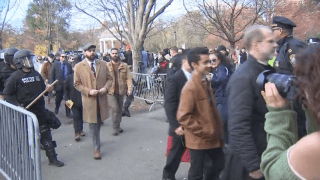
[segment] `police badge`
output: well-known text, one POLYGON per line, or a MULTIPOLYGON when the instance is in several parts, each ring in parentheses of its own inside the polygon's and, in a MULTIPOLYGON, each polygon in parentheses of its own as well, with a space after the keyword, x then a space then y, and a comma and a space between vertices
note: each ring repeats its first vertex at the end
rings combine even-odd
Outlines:
POLYGON ((296 61, 295 54, 292 54, 289 56, 290 62, 292 65, 293 67, 295 65, 296 61))

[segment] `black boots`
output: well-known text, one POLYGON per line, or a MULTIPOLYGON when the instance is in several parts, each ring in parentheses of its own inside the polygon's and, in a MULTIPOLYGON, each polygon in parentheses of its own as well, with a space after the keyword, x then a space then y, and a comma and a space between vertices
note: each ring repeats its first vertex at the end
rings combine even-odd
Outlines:
POLYGON ((56 167, 60 167, 64 166, 64 163, 58 160, 57 159, 57 154, 55 154, 55 150, 53 149, 49 150, 46 152, 46 154, 49 160, 49 165, 56 166, 56 167))
POLYGON ((123 116, 131 117, 130 113, 128 109, 129 108, 123 108, 122 115, 123 116))

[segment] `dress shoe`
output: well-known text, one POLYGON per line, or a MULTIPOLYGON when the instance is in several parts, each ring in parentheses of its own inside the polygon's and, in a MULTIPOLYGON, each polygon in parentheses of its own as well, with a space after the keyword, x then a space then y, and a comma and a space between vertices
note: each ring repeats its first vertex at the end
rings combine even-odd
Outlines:
POLYGON ((118 131, 119 133, 123 133, 123 129, 121 128, 119 128, 118 131))
POLYGON ((82 130, 79 134, 81 136, 85 136, 85 134, 82 130))
POLYGON ((56 114, 58 114, 59 110, 57 109, 55 109, 54 112, 56 114))
POLYGON ((71 118, 73 118, 73 115, 71 114, 66 114, 66 117, 71 118))
POLYGON ((128 109, 123 109, 123 112, 125 116, 130 117, 131 117, 130 113, 128 109))
POLYGON ((119 135, 119 131, 115 130, 112 135, 114 136, 118 136, 119 135))
POLYGON ((80 141, 80 134, 79 133, 75 133, 75 141, 78 141, 76 142, 80 141))
POLYGON ((175 178, 171 179, 173 178, 162 178, 162 180, 177 180, 175 178))
POLYGON ((94 150, 94 159, 97 160, 101 159, 101 157, 100 150, 94 150))

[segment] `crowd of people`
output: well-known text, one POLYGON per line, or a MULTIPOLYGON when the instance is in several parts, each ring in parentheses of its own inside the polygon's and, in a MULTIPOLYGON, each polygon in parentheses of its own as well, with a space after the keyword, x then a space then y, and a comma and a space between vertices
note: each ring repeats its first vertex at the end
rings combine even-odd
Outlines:
MULTIPOLYGON (((319 120, 318 89, 320 70, 320 45, 316 39, 310 39, 309 45, 293 37, 293 28, 297 26, 288 18, 275 16, 271 27, 256 25, 250 27, 245 31, 243 39, 244 48, 236 47, 233 54, 222 44, 213 49, 202 47, 183 49, 173 46, 156 54, 142 50, 141 64, 139 63, 139 73, 167 74, 164 107, 169 124, 169 135, 172 141, 162 175, 162 180, 175 180, 175 174, 179 167, 181 159, 187 148, 190 153, 190 167, 187 180, 219 180, 280 179, 316 179, 320 177, 319 170, 320 154, 317 152, 320 146, 318 141, 320 124, 319 120), (262 90, 256 82, 257 77, 266 70, 276 73, 295 76, 299 90, 296 99, 291 102, 281 95, 276 84, 266 83, 262 90)), ((99 57, 95 51, 96 46, 88 43, 83 49, 83 54, 68 55, 64 53, 49 54, 48 57, 34 56, 30 51, 10 48, 3 51, 0 64, 0 99, 25 108, 42 92, 46 90, 47 103, 51 103, 50 99, 55 96, 55 111, 51 112, 45 108, 45 97, 41 98, 28 109, 38 117, 41 136, 41 143, 46 152, 50 165, 60 167, 65 164, 58 160, 55 150, 56 144, 52 139, 50 128, 59 128, 61 124, 56 116, 59 112, 61 102, 65 101, 66 117, 73 118, 75 141, 79 141, 84 134, 83 129, 83 122, 88 122, 93 144, 93 159, 101 159, 100 146, 100 128, 104 121, 111 116, 115 137, 124 131, 121 127, 122 115, 130 116, 128 109, 133 98, 132 53, 128 45, 124 53, 115 48, 99 57), (58 80, 56 85, 50 85, 58 80)))

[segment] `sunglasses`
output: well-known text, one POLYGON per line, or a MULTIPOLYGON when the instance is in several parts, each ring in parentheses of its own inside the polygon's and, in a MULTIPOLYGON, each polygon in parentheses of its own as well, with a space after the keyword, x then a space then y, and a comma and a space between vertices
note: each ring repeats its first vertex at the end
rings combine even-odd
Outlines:
POLYGON ((62 58, 66 58, 66 56, 61 56, 62 58))
POLYGON ((215 63, 217 59, 212 59, 211 62, 214 63, 215 63))

